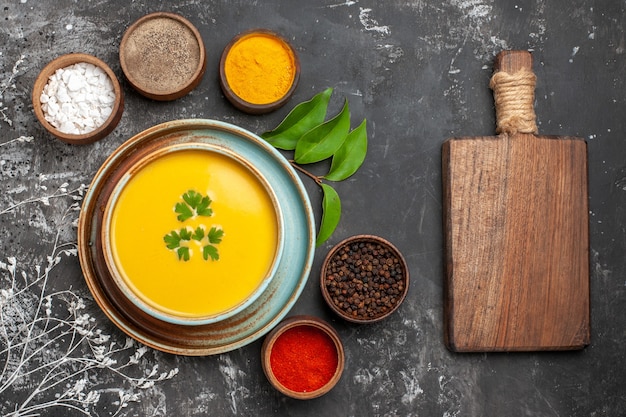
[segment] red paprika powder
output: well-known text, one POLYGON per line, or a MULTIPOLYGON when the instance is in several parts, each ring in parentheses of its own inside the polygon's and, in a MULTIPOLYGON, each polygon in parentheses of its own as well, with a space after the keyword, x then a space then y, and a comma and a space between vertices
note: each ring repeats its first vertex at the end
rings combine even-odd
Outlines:
POLYGON ((270 365, 273 373, 277 380, 286 388, 298 392, 309 392, 314 391, 322 387, 331 380, 337 369, 338 363, 338 356, 336 347, 332 339, 322 330, 314 326, 302 325, 288 329, 277 338, 271 350, 270 357, 270 365))

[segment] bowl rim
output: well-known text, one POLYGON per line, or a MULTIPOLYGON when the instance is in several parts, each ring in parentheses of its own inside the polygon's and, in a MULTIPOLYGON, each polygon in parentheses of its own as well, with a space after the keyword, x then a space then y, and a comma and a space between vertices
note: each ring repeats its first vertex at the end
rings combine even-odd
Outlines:
POLYGON ((220 149, 218 145, 198 143, 188 143, 186 144, 174 144, 151 153, 136 161, 129 167, 127 172, 113 188, 102 215, 103 226, 100 237, 105 261, 114 282, 130 301, 146 313, 157 319, 174 324, 189 326, 212 324, 231 318, 253 304, 267 288, 275 275, 278 268, 283 254, 285 230, 283 213, 275 193, 267 178, 248 161, 230 150, 220 149), (131 279, 123 274, 115 260, 111 231, 112 215, 116 203, 121 193, 134 174, 140 171, 152 162, 164 156, 188 150, 198 150, 217 153, 231 159, 248 171, 260 182, 272 202, 277 223, 277 242, 273 259, 268 270, 256 288, 242 301, 224 311, 218 313, 205 315, 191 315, 179 314, 159 308, 147 301, 145 296, 141 296, 138 290, 130 283, 131 279))
POLYGON ((223 93, 230 103, 236 108, 244 112, 251 114, 262 114, 271 112, 281 107, 287 103, 295 91, 299 83, 301 68, 300 60, 295 49, 287 39, 280 34, 272 30, 264 28, 256 28, 241 32, 231 39, 231 41, 224 47, 219 63, 219 75, 220 85, 223 93), (240 97, 233 91, 228 82, 225 71, 225 62, 232 48, 238 43, 246 38, 259 35, 270 37, 282 43, 290 52, 293 58, 294 70, 294 78, 290 87, 284 95, 276 101, 264 104, 257 104, 249 102, 240 97))
POLYGON ((410 274, 407 262, 400 250, 388 240, 380 236, 369 234, 358 234, 344 239, 333 246, 324 259, 320 274, 320 290, 325 301, 332 311, 345 320, 353 323, 364 324, 376 323, 390 316, 398 309, 405 299, 409 291, 410 279, 410 274), (354 242, 374 242, 386 246, 397 256, 402 268, 404 272, 404 288, 393 308, 381 315, 373 318, 361 319, 350 316, 334 304, 325 284, 325 280, 329 263, 333 256, 343 247, 354 242))
POLYGON ((115 74, 105 62, 95 56, 85 53, 80 52, 76 53, 70 53, 59 56, 48 63, 40 72, 35 80, 32 90, 32 102, 35 115, 39 122, 50 134, 63 141, 70 144, 90 144, 103 138, 113 131, 122 117, 124 105, 124 94, 118 79, 115 74), (82 134, 70 134, 62 132, 50 124, 45 118, 40 99, 43 89, 48 82, 50 77, 59 69, 67 67, 80 62, 88 63, 100 67, 109 77, 112 83, 116 99, 111 114, 104 123, 92 131, 82 134))
POLYGON ((138 92, 142 95, 148 98, 159 101, 171 101, 185 96, 198 86, 202 80, 206 69, 207 62, 206 50, 202 36, 197 28, 187 19, 180 14, 169 12, 154 12, 143 16, 136 20, 127 28, 122 37, 119 49, 119 57, 120 65, 125 76, 130 85, 138 92), (170 19, 176 21, 192 32, 198 44, 200 55, 198 59, 198 64, 194 72, 186 83, 176 89, 163 92, 155 91, 137 81, 132 72, 128 67, 125 55, 126 46, 130 37, 134 31, 146 22, 155 19, 170 19))
POLYGON ((189 356, 204 356, 224 353, 249 345, 262 337, 287 315, 302 294, 308 280, 315 254, 315 221, 309 196, 298 173, 282 154, 257 135, 244 128, 226 122, 208 119, 183 119, 161 123, 136 134, 111 153, 97 171, 85 195, 79 218, 77 231, 78 257, 89 291, 104 314, 126 335, 150 347, 167 353, 189 356), (116 181, 130 157, 173 143, 186 143, 190 141, 221 144, 249 159, 273 182, 286 217, 285 253, 276 277, 257 301, 239 314, 223 322, 201 326, 180 326, 154 319, 127 300, 111 282, 111 278, 102 258, 99 236, 101 229, 101 208, 110 196, 110 183, 116 181))
POLYGON ((345 366, 345 353, 341 339, 337 331, 327 322, 319 317, 304 314, 291 316, 285 319, 276 326, 264 339, 261 349, 261 358, 263 370, 268 380, 273 387, 283 394, 292 398, 302 400, 317 398, 329 392, 339 382, 345 366), (333 375, 326 384, 316 390, 308 392, 301 392, 292 390, 281 384, 275 376, 272 369, 270 359, 273 346, 280 336, 290 329, 302 326, 314 327, 324 332, 332 340, 336 350, 337 356, 337 367, 333 375))

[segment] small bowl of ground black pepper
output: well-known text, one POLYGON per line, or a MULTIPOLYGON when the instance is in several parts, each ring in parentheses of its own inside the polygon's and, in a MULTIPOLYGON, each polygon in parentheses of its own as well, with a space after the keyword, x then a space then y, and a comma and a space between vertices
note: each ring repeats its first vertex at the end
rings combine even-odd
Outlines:
POLYGON ((46 65, 40 72, 33 85, 32 100, 35 115, 43 127, 54 136, 68 144, 88 144, 104 138, 117 126, 123 114, 124 98, 121 87, 114 73, 107 64, 94 56, 82 53, 71 53, 58 57, 46 65))
POLYGON ((329 392, 339 381, 344 368, 345 356, 342 344, 338 334, 327 322, 317 317, 305 315, 298 315, 285 319, 272 330, 266 337, 262 346, 262 364, 263 370, 269 382, 276 390, 289 397, 301 400, 306 400, 319 397, 329 392))
POLYGON ((333 247, 326 257, 322 268, 320 280, 321 291, 326 302, 333 311, 346 320, 355 323, 371 323, 379 321, 389 316, 397 310, 407 295, 409 284, 409 271, 405 260, 400 251, 386 239, 372 235, 357 235, 344 240, 333 247))
POLYGON ((250 114, 261 114, 270 112, 282 106, 288 101, 295 90, 298 83, 300 72, 300 66, 298 56, 288 41, 276 33, 266 29, 256 29, 239 34, 225 47, 220 60, 220 85, 225 96, 237 109, 250 114))
POLYGON ((130 85, 138 92, 148 98, 159 101, 171 101, 182 97, 189 93, 198 86, 204 75, 206 67, 206 52, 202 37, 197 28, 189 21, 178 14, 165 12, 155 12, 142 17, 129 26, 122 37, 119 54, 121 67, 130 85))

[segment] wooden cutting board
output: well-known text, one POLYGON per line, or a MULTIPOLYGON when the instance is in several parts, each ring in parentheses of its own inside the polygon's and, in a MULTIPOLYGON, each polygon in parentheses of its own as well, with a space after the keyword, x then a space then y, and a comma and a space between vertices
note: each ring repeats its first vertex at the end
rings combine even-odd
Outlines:
POLYGON ((571 137, 537 136, 533 106, 535 81, 530 53, 523 51, 504 51, 497 56, 491 86, 494 91, 498 136, 455 138, 447 140, 442 147, 445 252, 445 279, 444 300, 445 342, 450 350, 461 352, 563 350, 581 349, 590 342, 589 271, 589 244, 587 144, 583 139, 571 137))

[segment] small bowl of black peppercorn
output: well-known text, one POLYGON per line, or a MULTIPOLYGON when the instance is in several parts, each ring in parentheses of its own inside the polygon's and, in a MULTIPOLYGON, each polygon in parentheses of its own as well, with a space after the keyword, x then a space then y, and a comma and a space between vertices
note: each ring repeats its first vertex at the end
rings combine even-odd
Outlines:
POLYGON ((389 316, 398 309, 407 295, 409 284, 409 270, 403 255, 395 246, 384 238, 372 235, 356 235, 341 241, 330 250, 323 263, 320 279, 321 292, 329 307, 338 315, 348 321, 363 324, 377 322, 389 316))

